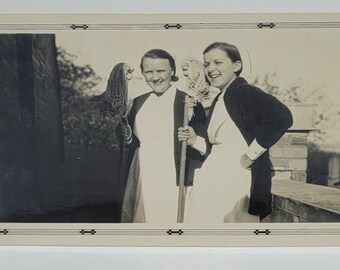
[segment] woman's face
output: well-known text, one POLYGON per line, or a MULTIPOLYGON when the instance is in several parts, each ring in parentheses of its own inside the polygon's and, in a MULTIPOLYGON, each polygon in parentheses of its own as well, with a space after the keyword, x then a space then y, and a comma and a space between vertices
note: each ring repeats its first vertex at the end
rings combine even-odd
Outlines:
POLYGON ((170 86, 171 80, 171 76, 173 75, 173 71, 170 65, 170 61, 168 59, 164 59, 156 58, 157 59, 149 58, 144 58, 142 62, 143 72, 142 72, 145 79, 148 85, 152 88, 155 93, 160 94, 164 93, 170 86))
POLYGON ((211 50, 204 54, 203 59, 204 57, 204 66, 205 74, 212 86, 219 88, 221 90, 230 82, 236 72, 240 70, 243 64, 239 61, 233 63, 226 53, 222 50, 217 48, 211 50))

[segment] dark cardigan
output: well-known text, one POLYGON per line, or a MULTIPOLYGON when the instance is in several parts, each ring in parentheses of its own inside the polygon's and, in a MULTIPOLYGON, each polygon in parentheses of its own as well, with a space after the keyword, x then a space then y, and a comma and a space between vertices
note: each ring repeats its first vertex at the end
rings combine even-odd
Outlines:
MULTIPOLYGON (((276 143, 293 123, 292 115, 289 109, 282 103, 278 99, 256 87, 249 85, 244 78, 238 77, 233 81, 224 94, 224 101, 226 109, 232 119, 240 131, 247 144, 250 145, 254 139, 264 148, 268 149, 276 143)), ((252 179, 250 203, 248 212, 253 215, 259 215, 261 219, 270 214, 272 198, 271 189, 271 173, 270 169, 271 165, 269 158, 269 151, 265 151, 251 166, 251 175, 252 179)), ((208 149, 214 146, 208 142, 208 149)))

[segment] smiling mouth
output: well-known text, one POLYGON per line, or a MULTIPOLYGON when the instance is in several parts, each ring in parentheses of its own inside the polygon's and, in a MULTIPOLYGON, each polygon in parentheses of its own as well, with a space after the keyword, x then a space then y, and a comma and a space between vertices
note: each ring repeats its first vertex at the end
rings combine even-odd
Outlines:
POLYGON ((220 77, 220 74, 209 74, 209 78, 214 79, 220 77))
POLYGON ((154 85, 160 85, 164 82, 150 82, 154 85))

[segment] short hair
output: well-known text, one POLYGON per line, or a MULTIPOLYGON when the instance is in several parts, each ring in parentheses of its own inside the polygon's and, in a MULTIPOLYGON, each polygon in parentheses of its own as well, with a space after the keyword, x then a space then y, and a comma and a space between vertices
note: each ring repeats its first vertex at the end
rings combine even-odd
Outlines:
POLYGON ((238 61, 240 61, 242 65, 241 64, 241 69, 235 73, 238 77, 242 71, 243 67, 243 64, 240 53, 238 49, 235 45, 229 44, 225 42, 215 42, 211 44, 204 50, 203 54, 205 54, 214 49, 219 49, 225 52, 227 55, 231 60, 234 63, 238 61))
POLYGON ((160 59, 165 59, 169 61, 171 69, 174 71, 174 75, 171 76, 171 81, 175 81, 174 82, 178 81, 178 77, 176 75, 176 66, 174 58, 166 51, 161 49, 154 49, 147 51, 142 57, 140 65, 140 66, 143 73, 143 61, 145 58, 160 59))

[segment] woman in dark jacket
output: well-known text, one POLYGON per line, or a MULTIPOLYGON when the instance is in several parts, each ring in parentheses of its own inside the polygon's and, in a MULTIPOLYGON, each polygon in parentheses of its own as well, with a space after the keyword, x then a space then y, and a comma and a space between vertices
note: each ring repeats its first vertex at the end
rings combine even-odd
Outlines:
POLYGON ((207 157, 199 173, 196 177, 191 202, 186 221, 198 224, 215 224, 225 222, 257 222, 269 214, 271 210, 271 176, 268 149, 276 143, 292 124, 292 115, 288 108, 277 99, 258 88, 248 84, 245 79, 239 76, 242 70, 242 60, 238 49, 233 45, 221 42, 217 42, 208 46, 203 53, 205 74, 212 86, 219 88, 221 93, 215 98, 207 123, 207 138, 198 137, 191 127, 179 128, 179 140, 188 140, 188 145, 198 150, 207 157))

